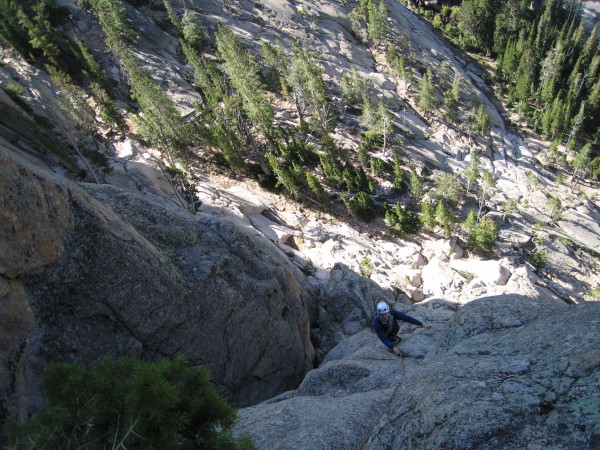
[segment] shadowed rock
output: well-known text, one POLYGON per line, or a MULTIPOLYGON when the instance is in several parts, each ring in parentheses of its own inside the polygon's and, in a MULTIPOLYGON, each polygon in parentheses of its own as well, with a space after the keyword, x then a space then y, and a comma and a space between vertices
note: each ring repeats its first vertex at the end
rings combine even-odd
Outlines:
POLYGON ((27 417, 40 405, 39 374, 52 361, 77 361, 91 365, 103 356, 132 356, 150 359, 184 353, 193 365, 208 367, 220 392, 237 405, 252 404, 297 386, 313 363, 314 353, 309 334, 310 324, 316 320, 315 297, 306 279, 275 246, 255 232, 223 217, 188 213, 106 185, 79 185, 30 168, 0 153, 0 197, 9 208, 5 208, 1 242, 10 244, 12 250, 29 257, 11 257, 12 253, 2 253, 0 279, 0 312, 20 329, 9 335, 0 333, 4 369, 2 373, 3 405, 12 416, 27 417))
POLYGON ((356 448, 381 449, 448 448, 523 448, 529 445, 544 448, 596 448, 600 437, 600 304, 590 303, 573 307, 549 298, 529 298, 517 294, 477 299, 463 307, 446 322, 436 324, 428 331, 403 336, 401 347, 404 354, 419 356, 399 359, 386 350, 369 329, 342 341, 327 357, 321 367, 309 373, 300 387, 276 401, 260 404, 240 411, 236 432, 248 434, 255 438, 259 448, 272 449, 294 448, 301 449, 356 448))

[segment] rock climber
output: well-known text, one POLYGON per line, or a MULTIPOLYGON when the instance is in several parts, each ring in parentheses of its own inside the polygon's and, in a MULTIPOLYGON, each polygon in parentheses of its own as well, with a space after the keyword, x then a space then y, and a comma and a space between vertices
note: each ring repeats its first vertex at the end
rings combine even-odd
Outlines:
POLYGON ((377 304, 377 315, 374 321, 373 327, 379 338, 392 352, 398 356, 401 356, 401 352, 399 347, 393 345, 399 343, 399 338, 397 335, 399 328, 398 320, 400 320, 411 323, 425 329, 430 328, 430 325, 422 322, 397 310, 391 310, 388 304, 382 301, 377 304))

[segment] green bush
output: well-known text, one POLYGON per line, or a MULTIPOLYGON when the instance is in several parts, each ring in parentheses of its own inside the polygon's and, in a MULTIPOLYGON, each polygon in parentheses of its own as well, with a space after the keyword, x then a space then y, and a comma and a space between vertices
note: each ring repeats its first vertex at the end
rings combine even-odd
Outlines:
POLYGON ((585 297, 586 300, 596 300, 600 299, 600 286, 597 286, 593 288, 586 292, 585 297))
POLYGON ((312 173, 306 172, 306 181, 310 190, 313 192, 319 201, 325 201, 327 198, 327 194, 322 185, 319 181, 312 173))
POLYGON ((393 171, 392 166, 387 162, 381 159, 375 157, 371 157, 371 166, 374 173, 378 176, 383 176, 393 171))
POLYGON ((267 160, 270 167, 277 180, 277 186, 283 186, 288 192, 292 198, 297 200, 301 194, 301 186, 298 180, 299 178, 306 179, 306 176, 301 167, 292 163, 291 169, 281 163, 272 155, 267 155, 267 160), (297 172, 302 171, 302 174, 297 172))
POLYGON ((350 199, 348 199, 344 196, 341 197, 352 216, 357 217, 366 222, 373 220, 377 215, 378 211, 377 207, 365 192, 362 191, 350 199))
POLYGON ((248 439, 235 440, 229 431, 235 420, 235 412, 218 394, 212 385, 205 369, 195 370, 189 367, 184 357, 178 356, 173 359, 165 359, 155 362, 148 363, 135 359, 124 358, 114 361, 107 357, 103 359, 92 369, 87 369, 81 364, 59 363, 51 365, 43 373, 43 383, 48 402, 35 421, 18 426, 12 437, 11 449, 26 449, 126 448, 133 449, 226 449, 249 449, 254 447, 248 439))
POLYGON ((498 236, 498 227, 495 221, 485 218, 475 224, 470 235, 467 243, 467 247, 472 250, 484 253, 490 253, 492 250, 498 236))
POLYGON ((362 167, 354 168, 350 163, 346 163, 343 170, 342 174, 342 178, 346 184, 346 188, 348 193, 354 192, 363 191, 374 194, 374 186, 369 180, 365 172, 362 167))
POLYGON ((300 163, 305 166, 314 167, 319 163, 319 156, 312 145, 301 141, 292 141, 286 145, 284 144, 279 144, 279 151, 288 163, 293 163, 291 162, 300 163))
POLYGON ((371 275, 374 268, 374 266, 370 259, 366 256, 364 259, 360 261, 360 272, 363 277, 370 278, 371 275))
POLYGON ((385 216, 386 221, 396 232, 402 236, 406 234, 413 234, 418 232, 421 224, 417 215, 414 211, 404 208, 398 202, 394 208, 386 211, 385 216))
POLYGON ((547 254, 543 251, 536 251, 531 254, 531 264, 535 266, 536 268, 540 269, 545 265, 547 258, 547 254))

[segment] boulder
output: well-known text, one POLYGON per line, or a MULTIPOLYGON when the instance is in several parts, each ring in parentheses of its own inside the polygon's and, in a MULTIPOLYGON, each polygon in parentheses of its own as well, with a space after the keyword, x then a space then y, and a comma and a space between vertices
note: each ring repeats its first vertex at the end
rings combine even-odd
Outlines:
POLYGON ((450 267, 460 273, 465 273, 474 275, 477 278, 488 285, 505 285, 508 281, 512 273, 499 261, 491 260, 486 261, 471 259, 450 260, 450 267))
POLYGON ((465 283, 466 279, 456 272, 453 271, 448 263, 437 257, 433 257, 425 267, 423 268, 422 273, 423 284, 422 288, 426 296, 447 294, 452 292, 465 283))
POLYGON ((330 273, 330 276, 323 289, 321 304, 328 314, 328 321, 320 325, 336 337, 334 341, 339 342, 346 336, 350 336, 370 327, 374 316, 376 303, 381 300, 385 300, 385 295, 380 286, 371 280, 360 275, 341 263, 336 263, 330 273))
POLYGON ((269 240, 278 244, 285 244, 289 238, 298 234, 293 230, 270 220, 261 214, 251 214, 247 216, 254 228, 261 232, 269 240))
POLYGON ((442 260, 446 261, 450 259, 458 259, 463 257, 463 251, 454 239, 438 239, 440 240, 426 242, 423 247, 423 255, 429 260, 436 257, 442 260))

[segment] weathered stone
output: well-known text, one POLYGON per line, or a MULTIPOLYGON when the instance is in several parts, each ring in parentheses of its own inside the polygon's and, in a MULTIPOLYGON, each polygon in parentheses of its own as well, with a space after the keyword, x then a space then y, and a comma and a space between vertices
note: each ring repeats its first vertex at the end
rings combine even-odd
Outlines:
MULTIPOLYGON (((400 347, 406 357, 398 359, 382 345, 369 329, 343 341, 328 354, 320 368, 309 373, 300 388, 276 400, 240 410, 235 433, 253 436, 259 448, 335 448, 342 442, 344 448, 395 449, 430 448, 522 448, 524 442, 537 442, 541 447, 593 448, 600 433, 598 406, 600 402, 600 303, 574 307, 543 297, 535 298, 508 295, 484 298, 469 303, 443 323, 434 323, 431 329, 404 335, 400 347)), ((452 313, 452 304, 430 301, 419 310, 426 315, 428 311, 443 310, 452 313)))
POLYGON ((365 328, 370 326, 374 316, 376 303, 385 297, 381 288, 374 282, 356 273, 346 266, 341 264, 336 264, 331 271, 329 279, 324 288, 321 301, 328 314, 328 322, 323 324, 323 328, 334 334, 342 330, 344 336, 352 335, 365 328))
POLYGON ((422 288, 426 296, 437 295, 441 295, 452 292, 458 287, 465 283, 465 279, 457 273, 452 270, 447 262, 445 262, 439 258, 433 257, 426 266, 422 269, 423 286, 422 288))
POLYGON ((450 260, 450 267, 456 271, 468 273, 473 275, 485 283, 491 285, 505 285, 512 274, 500 261, 487 260, 487 261, 468 259, 450 260))
MULTIPOLYGON (((19 261, 9 275, 18 276, 3 293, 9 292, 8 313, 2 315, 16 327, 19 323, 12 311, 28 311, 29 304, 37 327, 33 329, 26 313, 18 315, 30 343, 19 360, 19 376, 9 395, 3 396, 3 406, 14 413, 12 394, 23 387, 19 380, 36 380, 45 365, 54 361, 78 361, 90 365, 103 356, 136 356, 147 359, 184 353, 193 365, 208 367, 218 388, 228 400, 240 405, 254 403, 298 385, 313 363, 314 352, 310 339, 310 324, 316 322, 315 286, 287 260, 279 249, 252 229, 240 227, 236 218, 232 221, 200 213, 192 215, 183 210, 154 203, 140 196, 108 186, 87 185, 85 191, 78 185, 21 165, 0 164, 0 179, 13 179, 12 183, 0 184, 2 198, 10 199, 13 191, 19 193, 18 202, 23 205, 41 205, 45 207, 44 221, 36 214, 10 214, 0 242, 8 242, 15 228, 26 230, 34 229, 38 220, 45 226, 44 233, 14 245, 27 255, 38 255, 35 263, 19 261), (40 255, 35 246, 51 240, 53 250, 40 255), (61 195, 61 206, 46 207, 52 198, 61 195)), ((27 414, 39 406, 40 395, 28 381, 27 386, 35 395, 19 399, 20 413, 27 414)), ((15 333, 3 343, 20 341, 21 334, 15 333)), ((12 351, 3 347, 3 354, 12 351)))
POLYGON ((63 253, 64 241, 72 226, 67 190, 51 178, 47 179, 25 169, 4 153, 0 152, 0 274, 9 278, 38 273, 59 259, 63 253))

